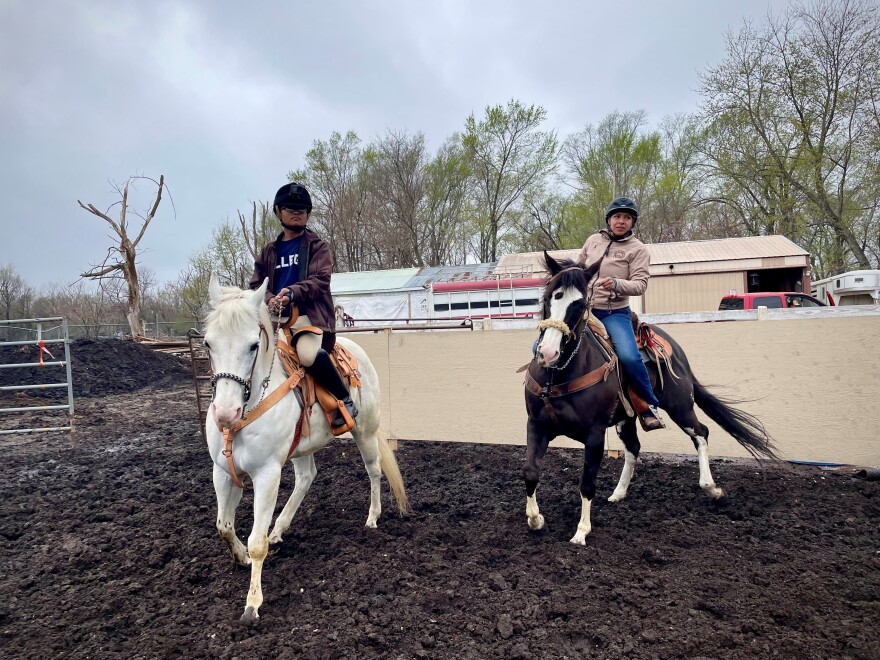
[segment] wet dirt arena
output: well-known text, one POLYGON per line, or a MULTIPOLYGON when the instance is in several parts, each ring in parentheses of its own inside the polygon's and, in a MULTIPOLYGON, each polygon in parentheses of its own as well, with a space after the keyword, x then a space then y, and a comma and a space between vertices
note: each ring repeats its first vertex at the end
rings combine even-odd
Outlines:
MULTIPOLYGON (((713 475, 729 497, 725 506, 713 504, 699 491, 697 462, 644 454, 625 502, 608 503, 623 460, 605 459, 586 548, 570 544, 581 510, 577 487, 582 457, 578 450, 550 449, 538 495, 548 529, 536 534, 527 530, 522 469, 525 447, 401 441, 397 455, 414 512, 399 518, 385 484, 379 529, 367 530, 368 480, 354 443, 339 439, 316 455, 318 475, 278 554, 268 559, 263 572, 264 602, 257 625, 240 625, 250 571, 234 565, 216 531, 211 464, 199 430, 188 364, 129 342, 106 340, 73 344, 78 440, 75 450, 64 433, 0 437, 3 460, 0 481, 0 655, 4 658, 799 658, 880 658, 880 483, 856 478, 852 470, 828 471, 782 463, 712 460, 713 475)), ((54 402, 64 392, 45 391, 40 396, 4 395, 0 407, 54 402)), ((252 518, 252 494, 246 491, 236 517, 239 536, 246 540, 252 518)), ((0 384, 25 383, 22 370, 0 370, 0 384)), ((284 472, 278 512, 292 489, 293 470, 284 472)), ((59 416, 29 414, 29 425, 57 425, 59 416)), ((31 361, 34 355, 6 351, 1 362, 31 361)), ((24 416, 5 415, 2 428, 23 424, 24 416)))

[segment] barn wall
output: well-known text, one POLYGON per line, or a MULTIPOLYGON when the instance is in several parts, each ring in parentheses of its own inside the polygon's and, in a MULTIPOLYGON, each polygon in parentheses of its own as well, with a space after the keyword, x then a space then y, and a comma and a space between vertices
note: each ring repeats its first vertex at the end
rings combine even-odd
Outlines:
MULTIPOLYGON (((742 407, 760 418, 776 441, 782 456, 787 459, 880 466, 880 428, 876 419, 880 385, 880 347, 875 340, 880 332, 880 315, 848 318, 798 318, 793 320, 671 324, 663 327, 682 345, 698 378, 720 396, 754 400, 742 407)), ((529 360, 535 330, 488 331, 390 332, 348 335, 366 349, 379 371, 383 389, 383 428, 389 437, 405 439, 524 444, 526 419, 521 375, 515 370, 529 360)), ((691 441, 676 427, 640 435, 645 452, 692 453, 691 441)), ((710 429, 711 456, 745 457, 749 454, 701 413, 697 412, 710 429)), ((623 447, 613 430, 605 434, 609 449, 623 447)), ((579 446, 569 439, 555 440, 556 445, 579 446)))
POLYGON ((688 275, 656 276, 651 278, 649 286, 644 296, 645 313, 660 313, 690 311, 710 311, 717 310, 722 297, 727 295, 731 289, 743 293, 745 276, 743 272, 719 272, 688 275))

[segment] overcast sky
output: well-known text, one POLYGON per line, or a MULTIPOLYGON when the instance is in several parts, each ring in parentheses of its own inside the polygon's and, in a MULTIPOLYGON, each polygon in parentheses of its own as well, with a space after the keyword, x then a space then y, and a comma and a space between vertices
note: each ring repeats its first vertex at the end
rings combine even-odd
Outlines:
MULTIPOLYGON (((569 1, 408 1, 232 2, 0 0, 0 265, 11 264, 32 287, 69 283, 102 259, 111 243, 109 225, 78 208, 77 198, 105 210, 117 199, 112 184, 136 173, 158 179, 164 173, 175 207, 166 196, 141 245, 140 265, 154 271, 159 282, 174 279, 189 257, 207 243, 212 228, 256 200, 270 200, 290 170, 302 167, 305 153, 315 139, 327 139, 332 131, 354 130, 366 141, 390 128, 424 132, 432 151, 470 115, 513 98, 547 108, 546 126, 563 137, 615 111, 646 110, 652 124, 671 113, 696 111, 699 102, 697 73, 724 58, 726 30, 739 28, 745 18, 761 23, 769 10, 780 11, 788 4, 780 0, 619 0, 614 3, 569 1)), ((134 206, 145 211, 155 189, 141 184, 134 206)))

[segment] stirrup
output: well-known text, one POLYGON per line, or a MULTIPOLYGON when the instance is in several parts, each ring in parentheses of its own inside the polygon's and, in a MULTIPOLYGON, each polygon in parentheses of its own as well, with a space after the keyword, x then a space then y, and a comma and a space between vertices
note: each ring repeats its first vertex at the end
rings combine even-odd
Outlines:
POLYGON ((639 415, 639 420, 642 427, 646 432, 662 428, 666 428, 666 426, 657 407, 649 405, 648 410, 639 415))
MULTIPOLYGON (((340 400, 344 405, 350 417, 353 420, 358 416, 359 412, 350 395, 340 400)), ((331 427, 336 428, 349 425, 343 414, 341 409, 337 408, 334 414, 331 427)))

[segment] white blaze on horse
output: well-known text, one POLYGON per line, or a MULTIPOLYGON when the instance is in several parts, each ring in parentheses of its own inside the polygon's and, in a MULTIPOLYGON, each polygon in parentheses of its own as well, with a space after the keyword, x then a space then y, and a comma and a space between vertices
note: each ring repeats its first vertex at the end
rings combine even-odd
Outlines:
MULTIPOLYGON (((291 450, 302 408, 300 400, 288 386, 288 377, 272 343, 273 327, 264 299, 267 281, 255 291, 221 286, 212 274, 209 291, 212 310, 206 321, 205 346, 209 353, 214 377, 214 396, 206 418, 208 448, 213 464, 213 480, 218 505, 217 528, 237 563, 251 566, 251 580, 242 620, 256 620, 262 600, 261 571, 271 543, 280 543, 316 475, 314 452, 326 446, 334 436, 319 404, 315 404, 310 419, 311 431, 308 437, 302 437, 290 456, 295 472, 295 487, 270 533, 269 529, 278 496, 281 471, 291 450), (241 478, 244 474, 250 476, 254 491, 254 524, 245 546, 237 536, 234 523, 236 509, 242 495, 241 478), (279 387, 277 402, 247 424, 246 416, 263 399, 270 399, 279 387), (224 430, 236 429, 230 452, 224 446, 224 430)), ((380 478, 384 471, 401 514, 409 509, 403 481, 394 454, 385 439, 379 437, 380 397, 378 376, 366 354, 359 346, 344 338, 337 338, 358 361, 361 387, 352 393, 360 413, 351 432, 360 452, 370 480, 370 503, 366 526, 374 529, 381 512, 380 478)))

